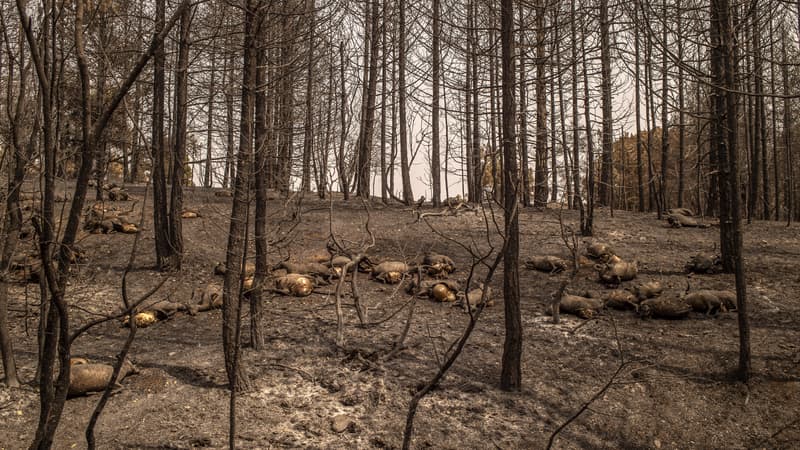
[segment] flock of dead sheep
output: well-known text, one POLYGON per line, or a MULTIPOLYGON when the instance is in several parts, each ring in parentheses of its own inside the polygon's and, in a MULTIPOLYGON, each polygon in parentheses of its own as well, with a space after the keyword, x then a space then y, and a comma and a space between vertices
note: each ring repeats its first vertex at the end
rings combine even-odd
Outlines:
MULTIPOLYGON (((709 315, 736 311, 736 295, 734 291, 705 289, 689 292, 688 286, 685 292, 665 292, 662 283, 657 280, 643 282, 620 289, 620 283, 635 280, 639 272, 637 262, 630 262, 622 259, 611 246, 600 242, 595 242, 587 245, 584 258, 579 258, 579 265, 591 265, 598 274, 598 281, 612 290, 600 291, 587 290, 579 295, 565 292, 558 301, 559 311, 586 319, 594 318, 602 309, 632 310, 644 318, 677 319, 687 318, 692 311, 700 312, 709 315)), ((699 254, 690 258, 684 267, 687 273, 710 274, 721 272, 721 264, 718 256, 699 254)), ((545 272, 554 273, 566 270, 570 263, 556 256, 537 256, 525 261, 526 268, 545 272)), ((667 223, 673 227, 706 227, 711 226, 700 222, 687 208, 668 209, 666 216, 667 223)))
MULTIPOLYGON (((480 306, 492 306, 491 289, 480 285, 462 289, 460 282, 450 277, 457 270, 453 259, 443 254, 427 253, 421 261, 407 262, 395 260, 372 261, 367 257, 352 258, 329 250, 306 261, 282 261, 269 268, 271 287, 264 290, 280 295, 300 297, 311 295, 320 286, 357 272, 366 273, 373 282, 396 284, 408 279, 406 294, 459 306, 465 311, 473 311, 480 306)), ((592 318, 605 308, 636 311, 641 317, 674 319, 687 317, 692 310, 709 315, 736 310, 736 293, 723 290, 702 290, 680 293, 665 293, 660 281, 650 281, 619 289, 620 283, 634 280, 638 272, 637 263, 625 261, 608 245, 597 242, 587 246, 585 258, 581 258, 583 265, 590 265, 596 270, 601 283, 616 289, 578 294, 564 293, 559 300, 560 311, 586 319, 592 318)), ((192 314, 222 307, 222 288, 220 279, 195 288, 188 302, 164 300, 142 306, 133 319, 139 327, 146 327, 182 312, 192 314)), ((90 233, 138 233, 138 227, 125 218, 133 212, 107 203, 98 202, 88 207, 83 228, 90 233)), ((73 358, 72 363, 69 397, 104 390, 111 378, 111 365, 92 363, 83 358, 73 358)), ((20 282, 37 282, 42 265, 32 252, 26 252, 21 259, 15 257, 11 269, 20 282)), ((556 256, 541 256, 525 261, 526 268, 552 273, 560 272, 568 268, 568 262, 556 256)), ((720 271, 719 258, 697 254, 686 264, 686 271, 698 273, 714 273, 720 271)), ((705 226, 693 217, 690 211, 683 209, 668 211, 667 220, 673 226, 705 226)), ((255 265, 248 262, 244 268, 243 292, 246 297, 253 288, 255 265)), ((114 185, 105 185, 101 188, 106 191, 110 200, 118 202, 129 200, 126 191, 114 185)), ((136 373, 136 368, 126 360, 119 381, 127 374, 136 373)), ((226 267, 221 263, 212 268, 215 275, 225 275, 226 267)), ((196 211, 184 210, 181 217, 188 219, 200 217, 196 211)), ((84 259, 84 253, 77 248, 72 252, 76 261, 84 259)), ((123 317, 123 325, 129 325, 130 316, 123 317)))

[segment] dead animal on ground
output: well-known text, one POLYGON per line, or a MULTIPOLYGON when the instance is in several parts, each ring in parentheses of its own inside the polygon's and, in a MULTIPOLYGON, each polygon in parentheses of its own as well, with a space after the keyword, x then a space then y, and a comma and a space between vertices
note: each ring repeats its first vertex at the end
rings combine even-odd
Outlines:
POLYGON ((214 192, 214 196, 219 197, 233 197, 233 192, 230 190, 225 189, 217 191, 214 192))
MULTIPOLYGON (((158 320, 157 313, 154 311, 143 311, 134 315, 134 318, 137 328, 145 328, 157 322, 158 320)), ((123 326, 128 327, 130 322, 130 317, 126 316, 123 320, 123 326)))
POLYGON ((14 282, 23 284, 32 283, 38 283, 40 279, 40 275, 42 267, 41 261, 36 257, 28 255, 13 255, 9 263, 8 270, 10 274, 9 279, 14 282))
POLYGON ((711 290, 709 291, 719 298, 723 303, 729 312, 738 310, 737 303, 737 296, 735 292, 730 290, 711 290))
POLYGON ((471 290, 465 294, 462 293, 457 296, 457 300, 454 306, 460 306, 466 312, 474 312, 481 304, 483 302, 484 307, 494 306, 494 300, 492 297, 492 289, 489 287, 485 289, 485 295, 484 292, 484 287, 482 283, 476 288, 471 290))
POLYGON ((84 230, 85 230, 92 234, 106 234, 110 233, 114 231, 114 222, 110 219, 106 219, 102 220, 90 220, 84 223, 84 230))
POLYGON ((638 272, 637 262, 628 262, 620 260, 616 262, 599 264, 595 265, 595 269, 598 273, 600 282, 611 284, 618 284, 623 281, 628 281, 634 279, 638 272))
POLYGON ((412 281, 407 290, 408 293, 420 297, 426 297, 441 302, 455 302, 459 291, 459 285, 456 280, 441 279, 439 280, 423 280, 420 282, 416 280, 412 281))
POLYGON ((294 273, 329 278, 331 275, 331 269, 326 265, 316 262, 303 262, 283 261, 273 266, 272 270, 285 270, 287 274, 290 273, 294 273))
POLYGON ((121 233, 130 234, 134 234, 139 232, 138 226, 136 224, 128 222, 124 222, 119 220, 113 220, 112 223, 114 231, 121 233))
POLYGON ((722 266, 720 257, 715 255, 702 254, 698 254, 691 257, 685 266, 686 272, 701 274, 714 274, 722 272, 722 266))
MULTIPOLYGON (((146 306, 146 309, 136 314, 134 317, 137 327, 144 328, 158 321, 169 319, 178 312, 185 311, 194 314, 195 309, 183 303, 175 302, 168 300, 162 300, 146 306)), ((123 326, 129 326, 130 318, 127 316, 123 318, 123 326)))
POLYGON ((655 280, 634 285, 630 289, 633 294, 641 301, 642 300, 659 296, 663 291, 663 287, 660 281, 655 280))
POLYGON ((129 199, 129 195, 127 191, 123 189, 118 187, 114 187, 108 191, 108 196, 109 200, 114 201, 126 201, 129 199))
POLYGON ((670 226, 675 228, 686 227, 690 227, 707 228, 711 225, 704 224, 698 220, 692 217, 687 216, 680 214, 669 214, 666 219, 670 226))
POLYGON ((667 215, 681 215, 689 217, 693 217, 695 215, 693 211, 687 208, 671 208, 673 209, 668 209, 666 212, 667 215))
POLYGON ((730 291, 706 290, 698 290, 685 295, 683 300, 691 306, 696 311, 709 315, 735 310, 735 306, 736 294, 730 291))
POLYGON ((454 261, 448 256, 435 253, 427 253, 423 259, 423 265, 428 275, 443 278, 454 272, 456 267, 454 261))
POLYGON ((395 284, 400 282, 405 274, 411 270, 411 267, 406 263, 398 261, 386 261, 372 267, 371 278, 388 284, 395 284))
POLYGON ((290 273, 275 279, 275 291, 287 295, 299 297, 304 297, 310 295, 314 288, 314 283, 313 278, 306 275, 294 273, 290 273))
MULTIPOLYGON (((227 270, 224 262, 220 262, 215 265, 213 273, 216 275, 225 275, 227 270)), ((255 265, 251 262, 247 262, 244 267, 245 277, 249 277, 255 274, 255 265)))
POLYGON ((329 260, 327 264, 331 271, 334 276, 341 276, 342 271, 346 265, 352 263, 352 261, 349 257, 342 255, 336 255, 329 260))
POLYGON ((709 315, 716 314, 720 312, 727 312, 727 309, 722 301, 717 297, 707 291, 697 291, 690 293, 683 297, 683 301, 690 305, 693 310, 709 315))
POLYGON ((566 269, 568 265, 567 261, 555 256, 546 255, 548 256, 535 256, 525 261, 525 268, 535 270, 551 273, 555 273, 560 272, 566 269))
MULTIPOLYGON (((90 363, 85 364, 79 364, 71 366, 68 392, 67 397, 73 397, 93 392, 99 392, 104 391, 109 384, 111 380, 113 372, 113 366, 108 364, 90 363)), ((117 378, 117 384, 115 388, 122 387, 118 384, 128 375, 138 373, 137 368, 130 361, 124 360, 117 378)))
POLYGON ((182 219, 188 219, 197 218, 201 217, 201 216, 197 211, 189 209, 184 209, 181 214, 182 219))
POLYGON ((193 290, 192 297, 192 304, 196 311, 206 311, 222 307, 222 289, 219 285, 213 284, 207 284, 193 290))
POLYGON ((83 364, 89 364, 90 362, 87 358, 79 357, 70 357, 70 366, 73 366, 83 364))
POLYGON ((560 312, 575 315, 584 319, 591 319, 603 308, 604 302, 599 299, 583 297, 565 293, 561 298, 559 302, 560 312))
POLYGON ((602 297, 606 307, 607 307, 619 310, 637 310, 639 306, 639 299, 632 293, 626 290, 620 289, 616 289, 607 293, 602 297))
POLYGON ((613 248, 607 244, 599 242, 595 242, 588 245, 586 249, 586 256, 592 259, 596 259, 605 260, 610 256, 616 254, 613 248))
POLYGON ((681 299, 669 296, 671 297, 661 297, 645 300, 640 303, 638 312, 641 317, 646 318, 679 319, 686 318, 692 310, 691 306, 681 299))

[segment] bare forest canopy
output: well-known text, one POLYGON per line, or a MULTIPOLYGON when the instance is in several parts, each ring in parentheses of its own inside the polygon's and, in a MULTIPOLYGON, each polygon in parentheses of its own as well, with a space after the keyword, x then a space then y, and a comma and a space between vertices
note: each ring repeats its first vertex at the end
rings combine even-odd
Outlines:
MULTIPOLYGON (((256 98, 263 97, 265 111, 259 116, 266 136, 262 141, 269 187, 313 191, 323 195, 329 189, 410 201, 423 194, 437 203, 449 197, 500 193, 501 103, 499 9, 494 2, 438 0, 435 25, 432 2, 296 1, 251 3, 258 11, 256 98), (399 25, 400 6, 405 4, 403 27, 399 25)), ((538 202, 565 202, 576 208, 576 193, 587 199, 588 152, 593 153, 597 202, 618 208, 648 210, 684 205, 715 215, 718 203, 710 129, 711 47, 708 5, 693 0, 609 4, 606 18, 598 17, 598 1, 574 1, 520 3, 515 6, 516 136, 524 192, 538 202), (610 116, 602 112, 604 95, 610 96, 610 116)), ((743 163, 739 175, 748 217, 779 218, 798 213, 795 176, 798 163, 791 155, 796 139, 798 35, 797 9, 784 1, 732 4, 735 11, 738 150, 743 163)), ((236 167, 234 157, 239 146, 243 57, 243 3, 203 1, 191 5, 186 62, 179 59, 179 29, 175 26, 166 37, 163 147, 172 149, 178 136, 185 154, 182 164, 186 184, 231 187, 236 167), (177 130, 176 76, 186 71, 185 126, 177 130)), ((84 28, 91 108, 95 115, 122 82, 155 30, 153 2, 89 1, 84 28)), ((117 181, 143 182, 152 170, 153 64, 145 66, 103 132, 95 170, 117 181)), ((4 155, 30 135, 41 96, 14 2, 2 1, 3 47, 0 97, 8 106, 0 118, 4 155)), ((80 160, 80 84, 72 36, 74 3, 61 8, 49 57, 58 69, 53 74, 59 175, 74 176, 80 160)), ((44 4, 28 3, 27 8, 41 34, 44 4)))

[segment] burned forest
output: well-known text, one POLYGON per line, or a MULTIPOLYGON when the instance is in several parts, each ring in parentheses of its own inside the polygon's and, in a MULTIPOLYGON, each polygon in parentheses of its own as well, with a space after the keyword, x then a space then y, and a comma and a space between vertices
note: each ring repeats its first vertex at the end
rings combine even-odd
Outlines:
POLYGON ((0 245, 0 449, 381 448, 566 448, 794 448, 800 440, 800 301, 800 159, 793 154, 800 141, 800 3, 779 1, 437 0, 232 0, 0 0, 0 245))

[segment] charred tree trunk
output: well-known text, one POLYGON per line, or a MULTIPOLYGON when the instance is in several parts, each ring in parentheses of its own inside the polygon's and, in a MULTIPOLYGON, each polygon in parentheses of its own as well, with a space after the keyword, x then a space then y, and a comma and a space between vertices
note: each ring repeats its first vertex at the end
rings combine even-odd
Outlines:
POLYGON ((537 110, 536 119, 537 123, 536 148, 535 186, 534 199, 534 207, 546 207, 549 192, 547 182, 548 171, 547 150, 547 115, 546 72, 545 23, 546 6, 543 0, 539 0, 535 5, 536 15, 535 19, 536 27, 536 98, 537 110))
MULTIPOLYGON (((233 392, 250 390, 250 381, 240 361, 240 340, 241 312, 244 294, 243 289, 247 224, 249 212, 250 174, 253 150, 254 98, 256 75, 256 33, 258 29, 255 0, 248 0, 245 10, 240 129, 240 137, 231 216, 226 253, 225 272, 223 286, 223 308, 222 336, 224 357, 229 389, 233 392)), ((235 430, 231 429, 229 433, 234 436, 235 430)))
POLYGON ((634 3, 634 51, 635 59, 634 63, 635 103, 636 150, 637 161, 638 207, 639 212, 645 212, 645 199, 643 173, 642 147, 643 145, 641 133, 641 89, 640 60, 640 35, 638 2, 634 3))
POLYGON ((398 43, 399 73, 398 77, 399 87, 399 115, 401 166, 401 171, 403 195, 403 201, 406 205, 410 205, 414 201, 410 177, 410 171, 408 141, 407 108, 406 63, 406 0, 399 0, 399 24, 398 43))
MULTIPOLYGON (((525 207, 531 207, 530 182, 530 173, 528 151, 527 88, 527 83, 525 59, 523 48, 525 48, 524 37, 525 33, 520 31, 519 36, 521 49, 518 53, 519 77, 519 140, 521 161, 522 189, 522 205, 525 207)), ((524 30, 524 22, 523 5, 519 2, 518 9, 520 30, 524 30)))
POLYGON ((514 66, 514 37, 513 33, 514 13, 512 0, 502 0, 501 5, 502 86, 503 100, 503 154, 505 171, 503 179, 505 212, 504 281, 503 285, 504 301, 505 327, 506 332, 501 372, 501 387, 506 390, 520 390, 522 385, 521 361, 522 353, 522 328, 520 306, 519 267, 519 236, 517 187, 518 183, 515 141, 515 120, 516 110, 514 98, 515 85, 514 66))
POLYGON ((611 79, 611 47, 609 34, 610 30, 610 21, 608 11, 608 0, 600 0, 600 28, 601 50, 601 83, 602 105, 602 126, 603 130, 602 141, 602 158, 601 177, 598 196, 600 205, 610 206, 613 192, 613 131, 612 108, 611 79))
POLYGON ((440 87, 441 81, 440 70, 440 42, 441 38, 440 23, 440 0, 432 0, 433 29, 432 58, 432 114, 431 123, 432 131, 431 166, 432 202, 434 207, 440 206, 441 202, 441 176, 439 127, 440 113, 440 87))
POLYGON ((710 11, 711 70, 712 92, 711 105, 712 129, 712 142, 718 155, 720 187, 720 236, 723 268, 728 272, 735 272, 739 329, 740 356, 739 361, 739 376, 744 381, 749 380, 751 372, 751 361, 749 339, 750 332, 746 298, 746 284, 742 253, 742 238, 738 173, 737 134, 737 106, 735 60, 735 41, 733 31, 732 9, 728 0, 712 0, 710 11))
POLYGON ((190 27, 193 13, 191 8, 185 8, 180 18, 180 32, 178 62, 178 66, 176 70, 175 105, 174 104, 175 118, 171 178, 171 195, 168 219, 169 223, 169 245, 170 249, 168 266, 173 270, 180 270, 183 253, 182 222, 183 198, 182 186, 185 173, 186 150, 188 81, 189 47, 190 27))
POLYGON ((304 135, 303 158, 301 189, 302 192, 309 192, 311 188, 311 164, 314 145, 313 105, 314 85, 313 81, 314 69, 314 63, 315 33, 316 29, 315 18, 315 0, 308 0, 307 10, 306 14, 309 15, 308 22, 308 31, 309 35, 308 42, 308 58, 306 72, 305 112, 304 135))

